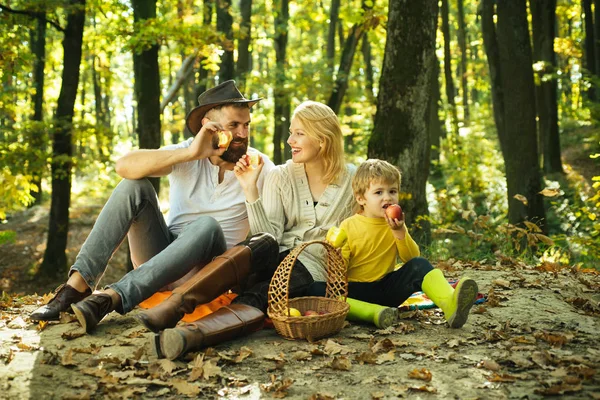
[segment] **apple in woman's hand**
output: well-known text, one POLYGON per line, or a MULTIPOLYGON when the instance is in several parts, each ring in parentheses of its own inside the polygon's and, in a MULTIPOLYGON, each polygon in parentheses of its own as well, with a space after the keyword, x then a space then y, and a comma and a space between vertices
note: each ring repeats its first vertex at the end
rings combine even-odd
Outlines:
POLYGON ((389 218, 393 220, 396 219, 400 220, 402 218, 403 212, 400 206, 395 204, 388 206, 385 210, 386 214, 389 218))

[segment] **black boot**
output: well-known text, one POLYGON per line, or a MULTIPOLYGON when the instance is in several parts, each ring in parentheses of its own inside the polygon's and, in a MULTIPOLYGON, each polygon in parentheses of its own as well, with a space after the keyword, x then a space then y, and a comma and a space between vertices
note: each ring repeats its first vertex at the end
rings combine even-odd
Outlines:
POLYGON ((103 293, 98 293, 90 296, 82 301, 72 305, 72 308, 79 322, 86 332, 90 333, 107 314, 114 310, 112 299, 110 295, 103 293))
POLYGON ((71 313, 71 305, 84 299, 92 293, 89 287, 83 294, 67 284, 63 284, 56 289, 54 298, 47 304, 34 311, 29 317, 34 321, 52 321, 59 320, 61 312, 67 312, 71 313))

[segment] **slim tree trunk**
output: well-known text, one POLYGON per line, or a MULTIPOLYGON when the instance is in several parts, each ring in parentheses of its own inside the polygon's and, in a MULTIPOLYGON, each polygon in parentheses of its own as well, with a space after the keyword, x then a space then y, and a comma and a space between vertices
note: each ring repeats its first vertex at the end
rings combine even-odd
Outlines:
POLYGON ((449 0, 441 0, 442 32, 444 40, 444 65, 445 89, 447 100, 447 104, 450 114, 451 124, 454 135, 458 134, 458 122, 455 101, 455 88, 453 80, 452 67, 452 63, 450 47, 450 43, 451 39, 450 35, 449 18, 449 0))
POLYGON ((231 13, 231 0, 219 0, 217 3, 217 30, 225 35, 226 39, 225 43, 223 45, 223 53, 221 56, 221 60, 219 72, 219 82, 221 83, 233 79, 235 74, 234 69, 234 57, 233 52, 234 48, 233 41, 233 31, 232 27, 233 23, 233 19, 231 13))
POLYGON ((461 53, 461 76, 463 104, 463 121, 465 125, 469 125, 470 113, 469 109, 468 86, 467 78, 468 76, 467 51, 466 32, 466 27, 464 15, 464 9, 463 0, 457 0, 458 31, 458 40, 461 53))
MULTIPOLYGON (((348 80, 354 57, 358 43, 362 38, 367 28, 366 23, 368 22, 364 20, 353 25, 346 39, 342 53, 340 63, 336 74, 336 78, 331 95, 328 101, 328 105, 336 114, 339 113, 342 102, 348 87, 348 80)), ((366 2, 363 1, 362 9, 367 10, 366 2)))
POLYGON ((55 123, 53 142, 53 157, 51 165, 52 181, 52 192, 48 236, 44 258, 39 270, 40 274, 48 276, 64 275, 67 269, 66 247, 69 228, 69 217, 71 182, 72 156, 73 151, 72 138, 72 124, 75 104, 79 82, 83 35, 85 20, 85 0, 71 0, 68 5, 67 22, 64 34, 63 45, 64 57, 61 88, 54 119, 55 123))
MULTIPOLYGON (((198 63, 198 79, 197 84, 195 87, 195 96, 197 100, 199 95, 208 89, 208 81, 209 71, 204 67, 203 62, 206 58, 201 57, 198 63)), ((203 26, 209 26, 212 24, 212 20, 213 10, 215 5, 214 0, 203 0, 203 26)), ((187 127, 185 130, 186 136, 191 137, 192 133, 187 131, 187 127)), ((197 101, 196 101, 195 105, 198 105, 197 101)))
POLYGON ((335 52, 336 48, 335 43, 336 29, 338 24, 339 16, 340 0, 332 0, 330 6, 328 31, 327 42, 327 63, 328 69, 333 77, 333 70, 335 62, 335 52))
POLYGON ((434 66, 436 27, 438 4, 436 0, 425 0, 417 2, 410 0, 397 0, 389 3, 387 35, 379 92, 377 112, 375 116, 373 132, 368 145, 368 157, 384 159, 399 167, 402 173, 401 202, 409 225, 416 238, 426 241, 430 238, 430 228, 428 223, 418 217, 429 215, 426 196, 426 184, 429 172, 430 146, 428 127, 432 72, 434 66))
POLYGON ((439 104, 441 95, 440 91, 439 78, 440 69, 437 57, 434 57, 433 61, 432 76, 430 86, 431 96, 429 104, 429 130, 431 149, 430 159, 437 161, 439 160, 440 152, 439 148, 441 139, 443 136, 443 121, 440 120, 439 115, 439 104))
POLYGON ((240 28, 242 32, 240 39, 238 41, 238 50, 237 71, 238 85, 243 94, 245 91, 245 83, 247 74, 251 71, 251 54, 250 47, 252 35, 251 34, 251 30, 252 0, 241 0, 240 3, 241 18, 240 28))
MULTIPOLYGON (((597 75, 595 49, 594 24, 592 10, 592 0, 582 0, 582 7, 584 14, 585 42, 585 50, 584 54, 585 62, 585 67, 588 71, 588 72, 592 77, 597 75)), ((596 101, 596 90, 593 83, 587 93, 589 100, 596 101)))
MULTIPOLYGON (((158 60, 159 47, 156 43, 149 48, 133 55, 134 66, 135 92, 137 103, 137 130, 139 138, 139 147, 143 149, 155 149, 159 148, 161 144, 160 79, 158 60)), ((138 23, 145 20, 156 18, 156 0, 133 0, 132 2, 134 13, 134 22, 138 23)), ((159 193, 160 187, 160 178, 150 178, 151 181, 157 193, 159 193)))
MULTIPOLYGON (((46 31, 46 14, 43 13, 37 18, 35 31, 32 31, 31 46, 35 59, 33 75, 34 83, 34 92, 32 99, 34 106, 34 112, 32 120, 41 123, 36 126, 31 138, 32 141, 31 146, 36 152, 45 153, 45 146, 44 133, 40 126, 43 121, 44 82, 46 31)), ((41 185, 43 173, 45 169, 46 163, 43 157, 39 157, 31 167, 31 173, 33 177, 32 183, 36 185, 39 190, 30 192, 35 201, 30 205, 37 205, 41 204, 43 197, 43 193, 41 185)))
POLYGON ((544 171, 550 173, 556 172, 563 173, 561 158, 560 140, 558 122, 557 85, 554 75, 556 70, 556 56, 554 50, 554 44, 556 20, 556 0, 539 0, 530 2, 532 21, 534 63, 542 62, 543 68, 538 71, 539 83, 536 87, 536 100, 539 122, 539 150, 542 160, 541 165, 544 171))
POLYGON ((275 80, 274 93, 274 127, 273 150, 274 164, 282 164, 284 160, 283 156, 284 152, 284 139, 289 129, 290 123, 290 101, 289 94, 285 88, 286 79, 287 57, 287 53, 289 10, 289 0, 277 0, 275 3, 275 31, 274 44, 276 56, 275 80))
POLYGON ((365 66, 366 86, 368 99, 369 98, 373 103, 375 99, 374 90, 374 73, 373 69, 372 60, 371 47, 369 39, 369 34, 365 33, 362 39, 362 45, 361 49, 365 66))
MULTIPOLYGON (((535 100, 532 59, 525 0, 498 0, 496 9, 497 19, 495 34, 497 46, 497 56, 490 50, 489 31, 483 34, 493 83, 499 83, 502 92, 503 104, 495 106, 504 112, 502 126, 497 126, 499 139, 505 163, 509 205, 508 218, 510 223, 516 225, 528 220, 545 227, 545 213, 543 199, 539 193, 541 189, 541 176, 538 161, 535 100), (494 62, 498 73, 494 74, 490 68, 494 62), (526 204, 518 199, 518 195, 524 196, 527 200, 526 204)), ((492 0, 483 0, 485 9, 490 13, 489 8, 493 9, 492 0)), ((485 19, 490 22, 489 14, 485 19)))

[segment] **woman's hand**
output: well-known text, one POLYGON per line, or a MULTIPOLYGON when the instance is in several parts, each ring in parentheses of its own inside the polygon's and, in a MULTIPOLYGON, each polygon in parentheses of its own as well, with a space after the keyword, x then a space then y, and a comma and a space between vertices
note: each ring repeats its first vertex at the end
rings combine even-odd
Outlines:
POLYGON ((250 164, 250 156, 246 154, 240 158, 234 167, 234 172, 244 192, 248 202, 254 202, 259 198, 257 184, 258 178, 263 168, 264 164, 262 157, 258 156, 258 164, 254 165, 250 164))

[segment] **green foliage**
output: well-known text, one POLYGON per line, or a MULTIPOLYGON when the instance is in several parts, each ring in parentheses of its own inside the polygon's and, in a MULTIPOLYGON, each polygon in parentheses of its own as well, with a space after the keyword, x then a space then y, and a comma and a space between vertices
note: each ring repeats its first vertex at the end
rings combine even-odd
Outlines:
POLYGON ((4 231, 0 231, 0 246, 6 243, 14 243, 16 239, 17 235, 15 231, 10 230, 6 230, 4 231))

